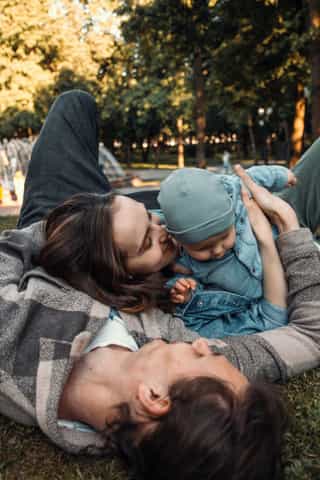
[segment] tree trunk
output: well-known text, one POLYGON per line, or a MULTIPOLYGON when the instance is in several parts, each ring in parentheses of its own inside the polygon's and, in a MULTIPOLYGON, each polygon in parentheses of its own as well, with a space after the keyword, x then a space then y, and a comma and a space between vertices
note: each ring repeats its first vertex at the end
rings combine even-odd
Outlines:
POLYGON ((128 167, 129 166, 131 165, 132 157, 132 149, 131 142, 128 142, 125 148, 126 152, 126 156, 125 161, 128 167))
POLYGON ((145 148, 143 148, 143 143, 144 141, 141 142, 142 158, 143 163, 147 163, 149 162, 150 146, 150 140, 148 137, 147 142, 147 147, 145 148))
POLYGON ((297 163, 300 158, 302 152, 303 146, 303 141, 305 120, 306 104, 306 100, 304 94, 304 88, 300 81, 297 85, 297 95, 295 107, 295 115, 293 123, 293 129, 291 137, 292 149, 292 156, 290 162, 290 169, 297 163))
POLYGON ((257 155, 255 138, 253 130, 253 121, 252 116, 250 113, 248 116, 248 130, 250 141, 251 148, 252 154, 254 161, 254 163, 257 163, 257 155))
POLYGON ((312 124, 312 132, 313 140, 320 136, 320 0, 309 0, 310 24, 313 35, 310 52, 311 74, 312 87, 311 90, 311 102, 312 124))
POLYGON ((178 141, 178 168, 184 168, 185 164, 184 163, 184 150, 183 131, 183 118, 179 117, 177 121, 178 141))
POLYGON ((156 145, 154 148, 154 154, 155 168, 158 169, 159 167, 160 151, 160 146, 158 141, 156 145))
POLYGON ((286 120, 284 120, 283 125, 285 137, 285 141, 284 156, 286 163, 288 164, 290 160, 290 143, 289 128, 288 121, 286 120))
POLYGON ((193 73, 194 75, 195 101, 195 112, 196 134, 197 141, 196 152, 196 160, 198 168, 206 168, 205 147, 205 138, 206 118, 205 111, 206 113, 205 102, 205 84, 203 75, 202 70, 202 61, 200 52, 198 49, 195 53, 193 73))

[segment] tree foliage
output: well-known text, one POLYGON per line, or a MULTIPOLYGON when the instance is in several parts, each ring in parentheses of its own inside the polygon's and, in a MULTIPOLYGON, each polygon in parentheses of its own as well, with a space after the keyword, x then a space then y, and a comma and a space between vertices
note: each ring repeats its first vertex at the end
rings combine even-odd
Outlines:
POLYGON ((21 112, 25 115, 29 113, 31 123, 29 127, 36 131, 54 96, 62 91, 76 87, 81 87, 93 92, 99 91, 99 85, 97 81, 97 73, 107 48, 112 46, 113 39, 103 31, 104 24, 102 20, 92 25, 92 17, 96 11, 98 2, 90 2, 91 10, 85 9, 81 4, 68 0, 58 1, 44 0, 30 0, 26 2, 21 2, 17 0, 1 0, 0 21, 0 73, 1 77, 0 92, 0 103, 1 125, 6 125, 12 111, 21 112), (97 31, 99 26, 100 31, 94 33, 94 26, 97 31))
MULTIPOLYGON (((285 123, 287 132, 294 131, 293 126, 302 101, 316 106, 320 96, 316 84, 316 62, 310 62, 310 57, 316 60, 318 53, 317 0, 304 1, 294 0, 241 0, 204 0, 77 0, 30 0, 26 3, 15 0, 0 0, 0 137, 38 131, 52 101, 57 94, 72 88, 83 88, 94 94, 98 101, 102 117, 101 132, 104 140, 110 147, 115 139, 125 146, 126 156, 130 158, 132 145, 143 146, 146 154, 152 145, 159 145, 168 137, 193 136, 197 138, 197 163, 204 162, 207 137, 225 132, 236 131, 244 144, 250 142, 253 149, 285 123), (308 20, 313 11, 312 29, 308 20), (261 110, 269 113, 260 115, 261 110)), ((307 126, 309 121, 311 108, 307 107, 307 126)), ((296 133, 301 141, 303 131, 296 133)), ((313 112, 313 120, 317 123, 317 115, 313 112)))

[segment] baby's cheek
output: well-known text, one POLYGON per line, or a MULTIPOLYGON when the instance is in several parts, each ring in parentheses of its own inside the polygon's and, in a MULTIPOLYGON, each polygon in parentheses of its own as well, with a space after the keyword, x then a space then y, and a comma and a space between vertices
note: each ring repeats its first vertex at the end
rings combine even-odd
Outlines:
POLYGON ((235 236, 231 238, 227 243, 228 243, 227 247, 229 248, 227 249, 230 249, 234 247, 236 241, 236 237, 235 236))

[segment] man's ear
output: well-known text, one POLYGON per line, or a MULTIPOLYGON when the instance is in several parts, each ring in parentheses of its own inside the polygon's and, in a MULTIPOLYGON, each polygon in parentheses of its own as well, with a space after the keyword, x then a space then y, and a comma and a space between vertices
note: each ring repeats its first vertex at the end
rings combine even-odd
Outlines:
POLYGON ((150 386, 144 383, 140 383, 138 387, 138 392, 137 396, 140 403, 143 408, 148 415, 154 417, 160 417, 164 415, 169 411, 171 406, 171 402, 169 397, 167 393, 162 392, 160 387, 154 385, 150 386))

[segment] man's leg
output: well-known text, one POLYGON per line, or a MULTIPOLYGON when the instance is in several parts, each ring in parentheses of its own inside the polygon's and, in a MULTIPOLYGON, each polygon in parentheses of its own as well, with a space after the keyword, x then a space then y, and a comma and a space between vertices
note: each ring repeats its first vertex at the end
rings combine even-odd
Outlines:
POLYGON ((24 199, 18 224, 19 228, 25 227, 36 221, 40 220, 53 208, 74 194, 84 192, 107 193, 110 189, 109 182, 98 165, 98 133, 96 104, 93 98, 87 93, 75 90, 63 94, 57 98, 49 112, 38 139, 34 146, 25 184, 24 199))
POLYGON ((293 170, 298 180, 296 187, 287 188, 278 195, 285 200, 293 207, 297 214, 301 225, 310 228, 312 232, 316 231, 320 224, 320 138, 318 138, 305 153, 293 170))

